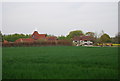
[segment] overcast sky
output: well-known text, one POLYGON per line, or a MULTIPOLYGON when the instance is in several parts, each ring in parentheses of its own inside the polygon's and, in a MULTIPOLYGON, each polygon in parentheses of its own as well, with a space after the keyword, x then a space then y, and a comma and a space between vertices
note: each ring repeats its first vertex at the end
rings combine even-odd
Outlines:
POLYGON ((99 34, 103 29, 104 31, 104 32, 108 34, 112 37, 116 35, 118 31, 118 3, 116 2, 5 2, 3 3, 2 4, 2 33, 5 34, 22 33, 27 34, 31 34, 33 33, 35 29, 37 29, 39 33, 45 33, 54 35, 58 36, 59 35, 67 35, 70 31, 77 30, 81 30, 85 33, 89 31, 93 32, 97 32, 99 34))

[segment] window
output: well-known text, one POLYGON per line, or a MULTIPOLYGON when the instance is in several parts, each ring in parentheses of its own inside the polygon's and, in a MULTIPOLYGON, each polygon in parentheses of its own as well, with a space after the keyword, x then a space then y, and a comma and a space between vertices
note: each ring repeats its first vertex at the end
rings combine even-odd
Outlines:
POLYGON ((89 44, 92 45, 92 43, 89 44))
POLYGON ((76 40, 75 42, 77 42, 76 40))
POLYGON ((84 45, 89 45, 86 43, 84 43, 84 45))

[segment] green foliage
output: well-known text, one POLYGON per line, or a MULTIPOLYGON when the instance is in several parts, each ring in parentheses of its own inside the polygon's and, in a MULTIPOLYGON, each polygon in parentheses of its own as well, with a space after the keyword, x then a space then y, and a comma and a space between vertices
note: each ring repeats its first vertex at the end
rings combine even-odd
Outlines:
POLYGON ((0 30, 0 42, 2 42, 2 34, 0 30))
POLYGON ((27 35, 21 34, 17 34, 16 32, 16 34, 4 35, 3 34, 3 39, 8 41, 13 42, 18 39, 21 38, 28 38, 32 35, 25 34, 27 35))
POLYGON ((95 37, 95 33, 93 32, 88 32, 84 35, 89 36, 95 37))
POLYGON ((120 32, 118 32, 118 33, 115 37, 114 39, 115 43, 119 43, 120 45, 120 32))
POLYGON ((58 36, 58 40, 63 40, 67 38, 64 36, 58 36))
POLYGON ((2 58, 3 65, 2 66, 2 78, 5 79, 117 79, 118 73, 118 48, 112 47, 85 47, 63 46, 51 47, 53 46, 49 47, 18 47, 6 48, 2 48, 3 55, 2 58))
POLYGON ((71 38, 67 36, 58 36, 58 40, 70 40, 71 38))
POLYGON ((107 34, 103 34, 100 38, 100 42, 104 43, 111 42, 110 36, 107 34))
POLYGON ((72 38, 75 36, 79 36, 84 34, 83 33, 81 30, 77 30, 75 31, 71 31, 67 37, 72 38))
POLYGON ((116 37, 112 37, 111 40, 112 43, 118 44, 118 38, 116 37))
MULTIPOLYGON (((95 43, 99 43, 98 42, 100 43, 105 42, 120 43, 120 31, 115 37, 111 38, 110 37, 108 34, 104 34, 104 33, 103 29, 100 35, 102 37, 98 37, 98 35, 96 33, 92 32, 87 32, 85 35, 94 37, 94 38, 93 42, 95 43)), ((28 34, 19 34, 15 33, 17 34, 2 35, 1 30, 0 33, 0 41, 6 40, 10 42, 14 42, 16 40, 20 38, 28 38, 32 35, 28 34)), ((78 36, 83 35, 85 34, 81 31, 83 30, 75 30, 77 31, 72 31, 66 36, 58 36, 58 40, 71 40, 74 36, 78 36)), ((50 34, 49 35, 45 34, 48 36, 55 36, 50 34)), ((44 41, 44 39, 40 40, 38 41, 44 41)))
POLYGON ((51 34, 47 34, 46 33, 47 37, 52 36, 56 36, 51 34))

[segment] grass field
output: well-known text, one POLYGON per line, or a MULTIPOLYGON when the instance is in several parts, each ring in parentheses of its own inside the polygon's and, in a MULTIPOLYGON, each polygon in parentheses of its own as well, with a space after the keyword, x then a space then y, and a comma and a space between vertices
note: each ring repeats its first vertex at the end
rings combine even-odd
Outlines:
POLYGON ((3 58, 3 62, 2 75, 3 79, 117 79, 118 71, 118 48, 116 47, 83 47, 65 46, 53 46, 49 47, 10 47, 6 47, 2 49, 3 58))

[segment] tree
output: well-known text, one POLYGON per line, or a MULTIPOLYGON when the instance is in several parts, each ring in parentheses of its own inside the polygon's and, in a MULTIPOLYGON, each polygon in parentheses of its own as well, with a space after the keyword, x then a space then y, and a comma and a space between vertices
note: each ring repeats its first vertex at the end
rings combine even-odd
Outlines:
POLYGON ((119 43, 120 45, 120 32, 118 32, 118 33, 113 39, 114 44, 115 43, 119 43))
POLYGON ((104 34, 105 34, 103 30, 98 34, 98 38, 99 38, 104 34))
POLYGON ((119 34, 115 37, 118 39, 118 43, 120 44, 120 32, 117 33, 119 34))
POLYGON ((2 42, 2 34, 0 30, 0 42, 2 42))
POLYGON ((56 36, 51 34, 47 34, 46 33, 47 37, 54 36, 56 36))
POLYGON ((67 37, 70 38, 74 38, 72 37, 77 36, 84 35, 82 31, 81 30, 77 30, 75 31, 71 31, 67 37))
POLYGON ((100 42, 104 43, 111 42, 110 36, 107 34, 103 34, 100 38, 100 42))
POLYGON ((95 37, 95 33, 93 32, 88 32, 84 35, 88 36, 95 37))
POLYGON ((70 40, 70 38, 66 36, 60 35, 62 36, 58 36, 58 40, 70 40))
POLYGON ((67 38, 64 36, 58 36, 59 41, 60 40, 63 40, 67 38))
POLYGON ((94 35, 94 43, 96 44, 100 42, 99 40, 99 36, 97 32, 95 32, 94 35))
POLYGON ((21 38, 28 38, 32 35, 25 34, 27 35, 23 34, 16 34, 18 33, 15 34, 3 35, 3 39, 8 41, 13 42, 18 39, 21 38))

